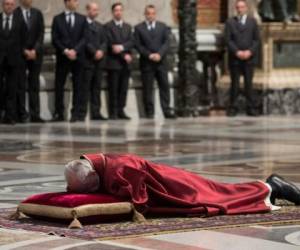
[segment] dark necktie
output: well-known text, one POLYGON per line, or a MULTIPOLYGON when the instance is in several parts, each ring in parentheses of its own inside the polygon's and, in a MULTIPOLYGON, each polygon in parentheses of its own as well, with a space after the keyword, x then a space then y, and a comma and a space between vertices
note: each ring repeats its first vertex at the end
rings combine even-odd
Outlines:
POLYGON ((30 15, 30 11, 28 10, 26 10, 26 23, 29 30, 30 28, 30 20, 31 16, 30 15))
POLYGON ((72 13, 70 12, 71 13, 67 13, 66 17, 67 15, 67 20, 68 28, 71 29, 73 28, 72 21, 72 13))
POLYGON ((9 20, 10 22, 10 17, 6 17, 5 21, 4 30, 5 35, 9 35, 10 31, 10 25, 9 20))

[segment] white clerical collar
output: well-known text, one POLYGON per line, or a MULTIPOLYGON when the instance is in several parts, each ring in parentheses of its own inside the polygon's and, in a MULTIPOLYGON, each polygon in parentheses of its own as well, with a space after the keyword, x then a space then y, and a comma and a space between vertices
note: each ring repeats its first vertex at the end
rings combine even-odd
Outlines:
POLYGON ((122 28, 123 24, 123 20, 114 20, 116 19, 113 20, 116 26, 121 26, 122 28))
POLYGON ((87 17, 87 21, 90 25, 91 24, 94 22, 90 17, 87 17))

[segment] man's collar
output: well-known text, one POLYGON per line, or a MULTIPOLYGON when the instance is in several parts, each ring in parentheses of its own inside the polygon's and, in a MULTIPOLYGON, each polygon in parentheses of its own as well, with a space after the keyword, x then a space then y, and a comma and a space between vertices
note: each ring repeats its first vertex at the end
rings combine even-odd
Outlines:
POLYGON ((87 22, 90 24, 94 22, 94 20, 93 20, 89 17, 87 17, 87 22))
POLYGON ((113 21, 115 24, 116 25, 121 25, 122 27, 123 23, 123 20, 119 20, 113 19, 113 21))
POLYGON ((65 9, 64 13, 66 14, 64 15, 74 14, 76 12, 74 11, 70 11, 72 10, 65 9))
POLYGON ((13 13, 9 15, 7 15, 4 11, 3 13, 2 16, 3 14, 3 19, 8 18, 6 17, 10 18, 13 17, 13 13))
POLYGON ((20 6, 20 7, 23 12, 26 11, 30 11, 31 9, 31 7, 27 8, 23 6, 20 6))

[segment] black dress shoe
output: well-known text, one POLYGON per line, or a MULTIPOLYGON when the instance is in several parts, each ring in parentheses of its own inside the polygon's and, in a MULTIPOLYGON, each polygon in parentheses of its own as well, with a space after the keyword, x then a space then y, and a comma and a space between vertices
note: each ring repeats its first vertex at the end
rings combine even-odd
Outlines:
POLYGON ((37 117, 31 117, 30 121, 33 123, 45 123, 45 120, 41 119, 43 118, 37 117))
POLYGON ((295 205, 300 205, 300 190, 298 187, 279 176, 275 174, 274 174, 267 178, 266 182, 270 185, 272 189, 271 198, 271 204, 275 204, 276 199, 284 199, 289 201, 293 203, 295 203, 295 205))
POLYGON ((146 117, 144 118, 149 119, 154 119, 154 115, 152 114, 146 114, 146 117))
POLYGON ((250 116, 255 117, 259 115, 257 111, 253 109, 251 109, 247 111, 247 115, 250 116))
POLYGON ((93 115, 91 116, 91 120, 98 121, 104 121, 109 120, 101 114, 96 114, 98 115, 93 115))
POLYGON ((72 118, 71 116, 70 123, 74 123, 78 121, 79 121, 78 117, 74 116, 72 118))
POLYGON ((229 109, 227 112, 227 116, 229 117, 233 117, 237 116, 238 113, 237 112, 235 109, 229 109))
POLYGON ((58 113, 54 114, 52 121, 53 122, 63 122, 64 120, 64 116, 61 114, 56 114, 58 113))
POLYGON ((168 112, 169 113, 165 113, 164 116, 166 119, 176 119, 177 117, 174 113, 168 112))
POLYGON ((16 121, 12 119, 8 118, 4 118, 3 121, 4 124, 11 125, 15 125, 16 123, 16 121))
POLYGON ((29 122, 29 116, 28 115, 24 115, 22 116, 18 119, 19 124, 20 123, 24 123, 22 124, 27 123, 29 122))
POLYGON ((117 120, 118 118, 119 117, 115 114, 111 114, 113 115, 109 115, 109 120, 117 120))
POLYGON ((118 113, 118 118, 122 120, 130 120, 132 119, 128 116, 126 114, 124 111, 122 111, 118 113))

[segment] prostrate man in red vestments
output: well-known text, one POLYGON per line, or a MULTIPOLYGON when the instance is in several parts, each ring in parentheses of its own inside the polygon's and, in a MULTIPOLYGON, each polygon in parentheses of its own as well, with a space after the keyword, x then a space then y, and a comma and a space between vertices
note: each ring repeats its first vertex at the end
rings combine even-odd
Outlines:
POLYGON ((68 191, 77 193, 104 192, 126 199, 134 204, 136 209, 143 214, 151 213, 162 214, 183 214, 187 215, 200 214, 204 214, 210 216, 224 214, 239 214, 268 212, 279 207, 274 206, 276 199, 284 199, 294 203, 300 206, 300 189, 276 175, 270 176, 265 183, 261 181, 257 181, 248 183, 232 184, 221 183, 206 179, 196 174, 177 168, 151 162, 134 155, 100 154, 83 155, 80 160, 73 161, 66 165, 65 174, 68 191))

